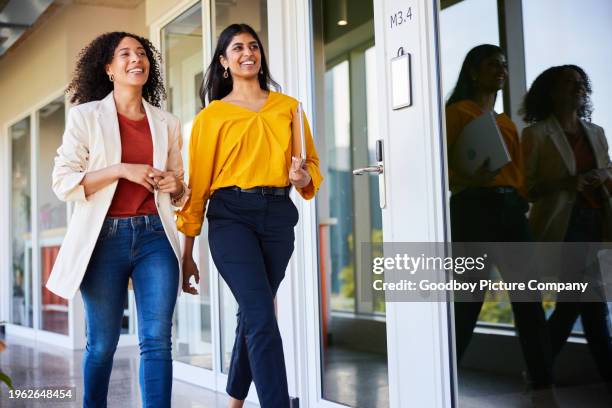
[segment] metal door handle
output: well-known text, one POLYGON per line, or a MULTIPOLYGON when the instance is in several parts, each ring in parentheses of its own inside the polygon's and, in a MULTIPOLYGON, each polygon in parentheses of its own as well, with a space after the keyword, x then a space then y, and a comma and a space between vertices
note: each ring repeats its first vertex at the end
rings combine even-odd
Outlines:
POLYGON ((383 165, 373 165, 375 166, 370 166, 353 170, 353 175, 362 175, 366 173, 382 174, 384 170, 384 169, 383 165))

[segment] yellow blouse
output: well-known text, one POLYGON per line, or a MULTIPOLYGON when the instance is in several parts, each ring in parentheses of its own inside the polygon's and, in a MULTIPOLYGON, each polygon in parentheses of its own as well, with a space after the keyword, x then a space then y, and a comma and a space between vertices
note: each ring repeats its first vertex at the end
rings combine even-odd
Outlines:
MULTIPOLYGON (((192 129, 189 156, 189 185, 191 189, 191 196, 182 209, 178 213, 177 228, 187 236, 195 236, 200 234, 203 222, 204 210, 207 200, 214 191, 223 187, 236 186, 246 189, 258 186, 283 187, 290 184, 288 174, 291 163, 292 121, 298 103, 295 99, 280 93, 270 91, 267 101, 258 112, 219 100, 213 101, 195 117, 192 129)), ((306 152, 306 166, 312 180, 310 184, 298 191, 303 198, 310 199, 315 195, 323 179, 319 169, 319 160, 308 123, 304 115, 306 152)))

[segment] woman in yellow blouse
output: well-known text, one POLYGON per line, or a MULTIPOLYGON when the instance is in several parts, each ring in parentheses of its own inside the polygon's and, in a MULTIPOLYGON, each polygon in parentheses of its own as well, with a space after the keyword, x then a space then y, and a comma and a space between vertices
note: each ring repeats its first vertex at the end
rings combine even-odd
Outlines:
POLYGON ((202 104, 210 103, 195 117, 190 144, 190 177, 191 197, 178 215, 177 226, 186 236, 183 266, 184 275, 183 290, 193 294, 198 292, 189 284, 192 275, 198 283, 199 277, 192 255, 194 237, 200 233, 203 222, 204 209, 208 200, 209 242, 213 261, 239 304, 238 323, 226 390, 230 396, 230 407, 241 407, 253 380, 262 408, 279 408, 290 407, 281 337, 275 315, 274 298, 294 248, 294 227, 298 220, 298 212, 288 195, 292 184, 305 200, 314 197, 322 180, 317 155, 307 122, 304 116, 306 161, 292 157, 292 128, 298 104, 295 99, 269 90, 269 84, 276 85, 270 76, 261 40, 250 26, 242 24, 233 24, 226 28, 221 34, 201 92, 202 104))

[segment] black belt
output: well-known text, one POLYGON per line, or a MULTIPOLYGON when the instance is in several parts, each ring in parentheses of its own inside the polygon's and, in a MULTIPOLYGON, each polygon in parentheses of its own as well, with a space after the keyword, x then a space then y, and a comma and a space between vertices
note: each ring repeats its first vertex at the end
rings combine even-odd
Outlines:
POLYGON ((465 191, 471 191, 479 193, 483 193, 488 194, 486 193, 505 194, 516 194, 517 190, 513 187, 505 186, 494 186, 490 187, 481 187, 469 188, 465 191))
POLYGON ((255 194, 267 195, 278 196, 288 196, 291 190, 291 186, 283 187, 255 187, 247 189, 243 189, 237 186, 233 186, 229 187, 225 187, 218 190, 230 190, 244 193, 255 194))

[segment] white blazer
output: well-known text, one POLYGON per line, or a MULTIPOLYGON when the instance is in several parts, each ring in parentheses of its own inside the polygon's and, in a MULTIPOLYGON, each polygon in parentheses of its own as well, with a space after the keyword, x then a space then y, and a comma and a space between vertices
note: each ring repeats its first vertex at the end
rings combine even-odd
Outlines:
MULTIPOLYGON (((534 203, 529 214, 529 221, 536 240, 541 241, 563 242, 566 234, 577 193, 576 191, 560 187, 550 189, 544 193, 540 192, 543 185, 557 182, 576 175, 576 164, 574 154, 561 126, 555 117, 552 115, 545 120, 536 123, 523 130, 521 143, 523 152, 525 183, 529 199, 534 203)), ((611 165, 607 141, 603 128, 592 123, 581 120, 581 125, 592 148, 598 169, 609 169, 611 165)), ((604 203, 606 230, 612 232, 612 225, 610 201, 606 199, 604 203)))
MULTIPOLYGON (((62 244, 46 287, 54 293, 68 300, 75 295, 80 286, 116 189, 118 182, 114 182, 102 189, 86 197, 84 187, 80 184, 86 173, 104 168, 121 162, 121 141, 115 104, 112 92, 102 100, 81 104, 70 109, 61 147, 58 149, 52 176, 53 182, 53 190, 61 201, 75 201, 75 207, 62 244)), ((181 153, 181 144, 180 123, 177 117, 149 104, 143 98, 143 103, 151 132, 153 145, 153 167, 165 171, 174 171, 182 180, 183 168, 181 153)), ((178 202, 171 202, 170 194, 155 192, 155 203, 168 239, 178 260, 180 274, 182 275, 181 251, 174 216, 173 206, 182 206, 187 199, 187 194, 178 202)), ((183 281, 179 275, 179 282, 183 281)))

